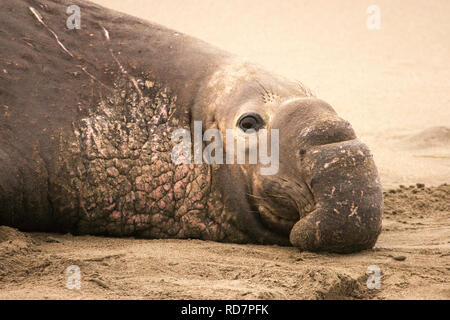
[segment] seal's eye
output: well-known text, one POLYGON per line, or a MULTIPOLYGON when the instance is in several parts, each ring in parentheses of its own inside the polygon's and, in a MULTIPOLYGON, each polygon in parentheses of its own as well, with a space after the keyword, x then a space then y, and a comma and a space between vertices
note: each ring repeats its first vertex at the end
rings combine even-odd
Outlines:
POLYGON ((255 113, 246 113, 242 115, 241 116, 237 122, 238 127, 245 132, 248 130, 252 129, 256 131, 258 131, 264 124, 264 120, 263 122, 262 117, 255 113))

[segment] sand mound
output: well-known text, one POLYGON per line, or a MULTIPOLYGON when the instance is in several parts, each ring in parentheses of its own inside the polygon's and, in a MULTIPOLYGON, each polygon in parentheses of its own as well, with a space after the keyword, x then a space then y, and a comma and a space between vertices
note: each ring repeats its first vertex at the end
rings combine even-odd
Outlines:
POLYGON ((38 251, 36 248, 35 242, 30 235, 25 234, 15 229, 3 226, 0 226, 0 282, 10 279, 12 278, 8 276, 14 275, 11 277, 15 279, 17 275, 21 274, 26 277, 27 273, 27 270, 36 263, 31 257, 34 253, 38 251))
POLYGON ((428 128, 418 133, 412 134, 402 138, 400 141, 400 143, 403 147, 411 149, 420 149, 440 147, 450 147, 450 128, 443 126, 434 127, 428 128))
POLYGON ((440 186, 431 188, 425 186, 424 184, 419 183, 416 185, 404 186, 384 192, 384 215, 401 215, 409 217, 429 217, 433 215, 439 216, 450 215, 450 185, 444 184, 440 186))
POLYGON ((0 226, 0 255, 4 255, 8 252, 19 252, 28 250, 33 244, 33 241, 30 236, 21 232, 16 229, 4 226, 0 226))

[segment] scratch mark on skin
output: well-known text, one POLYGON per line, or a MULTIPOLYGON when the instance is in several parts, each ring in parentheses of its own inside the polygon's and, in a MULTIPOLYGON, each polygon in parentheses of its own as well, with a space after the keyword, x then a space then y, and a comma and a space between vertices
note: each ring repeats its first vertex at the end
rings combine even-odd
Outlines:
MULTIPOLYGON (((128 73, 123 66, 117 57, 112 49, 113 48, 109 48, 111 55, 115 61, 118 65, 122 73, 128 77, 133 84, 138 93, 140 97, 140 103, 143 103, 144 96, 137 82, 136 78, 128 73)), ((108 42, 110 41, 110 37, 109 32, 105 27, 101 26, 101 27, 108 42)))
POLYGON ((110 52, 113 58, 119 66, 120 69, 122 73, 128 77, 133 84, 137 91, 140 97, 141 103, 143 100, 143 96, 142 91, 141 91, 135 78, 126 71, 118 59, 115 55, 112 49, 110 49, 110 52))
POLYGON ((332 198, 336 189, 334 185, 332 188, 331 195, 330 195, 332 198))
POLYGON ((340 159, 336 158, 331 161, 332 162, 325 163, 323 167, 326 169, 327 168, 331 165, 335 163, 340 159))
POLYGON ((350 217, 358 213, 358 206, 356 206, 355 208, 354 203, 352 203, 352 206, 350 210, 351 210, 351 214, 348 216, 350 217))
POLYGON ((98 82, 99 83, 104 87, 109 90, 112 91, 111 89, 104 84, 93 75, 89 72, 88 72, 86 67, 84 66, 78 65, 79 68, 93 80, 98 82))
POLYGON ((106 28, 102 27, 103 30, 106 38, 109 42, 110 39, 109 32, 106 28))
MULTIPOLYGON (((57 34, 45 23, 41 14, 33 7, 29 7, 29 9, 34 16, 38 21, 40 23, 52 34, 60 48, 68 55, 72 58, 76 58, 75 57, 70 50, 65 47, 63 43, 61 43, 57 34)), ((77 65, 80 69, 92 79, 96 81, 109 90, 111 90, 109 87, 104 84, 94 76, 90 73, 87 71, 87 67, 81 65, 77 65)))
POLYGON ((322 221, 318 221, 315 223, 316 229, 315 237, 317 242, 318 244, 320 241, 320 231, 319 226, 321 222, 322 221))
POLYGON ((58 44, 63 50, 63 51, 71 57, 74 58, 74 55, 61 43, 57 34, 44 22, 42 17, 38 11, 34 8, 33 7, 29 7, 29 9, 38 21, 53 35, 56 40, 58 44))

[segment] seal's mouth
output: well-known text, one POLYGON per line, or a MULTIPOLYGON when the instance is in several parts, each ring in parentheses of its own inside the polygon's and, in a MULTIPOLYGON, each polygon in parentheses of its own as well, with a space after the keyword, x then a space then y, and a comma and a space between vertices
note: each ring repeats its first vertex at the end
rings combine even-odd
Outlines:
POLYGON ((259 217, 263 225, 268 229, 284 237, 288 238, 293 227, 299 220, 305 217, 316 208, 316 203, 310 187, 305 183, 296 183, 283 178, 278 178, 279 181, 271 181, 271 184, 277 187, 275 190, 257 195, 250 195, 252 205, 259 214, 259 217))

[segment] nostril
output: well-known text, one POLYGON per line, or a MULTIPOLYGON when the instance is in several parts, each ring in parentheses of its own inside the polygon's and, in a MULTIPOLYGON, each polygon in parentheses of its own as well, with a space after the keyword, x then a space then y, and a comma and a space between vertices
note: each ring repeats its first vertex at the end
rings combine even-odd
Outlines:
POLYGON ((299 152, 300 157, 304 157, 305 153, 306 155, 306 150, 305 149, 301 149, 299 152))

